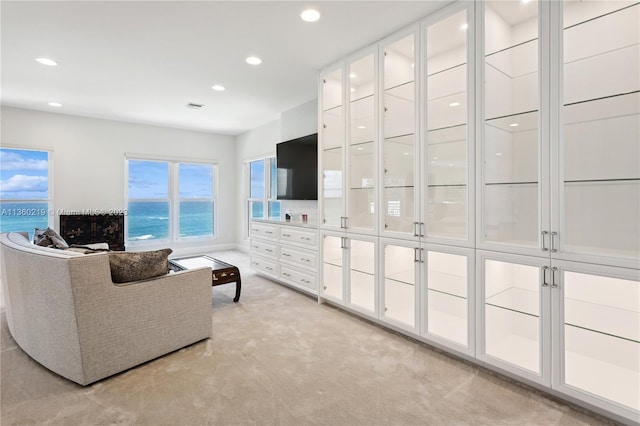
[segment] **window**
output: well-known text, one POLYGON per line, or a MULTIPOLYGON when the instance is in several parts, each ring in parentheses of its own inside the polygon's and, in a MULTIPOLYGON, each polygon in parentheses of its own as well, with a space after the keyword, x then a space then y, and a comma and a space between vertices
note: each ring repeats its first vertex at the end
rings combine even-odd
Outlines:
POLYGON ((47 151, 0 148, 0 232, 19 231, 29 231, 31 239, 35 228, 45 228, 49 226, 51 196, 50 191, 50 170, 49 166, 51 153, 47 151))
POLYGON ((127 207, 128 211, 127 230, 127 240, 131 242, 149 240, 172 240, 195 237, 214 237, 215 211, 214 207, 216 166, 212 164, 138 159, 127 159, 128 182, 127 207))
POLYGON ((248 162, 249 195, 248 200, 248 218, 279 218, 281 213, 280 210, 280 203, 277 199, 277 184, 276 177, 277 169, 275 156, 248 162))

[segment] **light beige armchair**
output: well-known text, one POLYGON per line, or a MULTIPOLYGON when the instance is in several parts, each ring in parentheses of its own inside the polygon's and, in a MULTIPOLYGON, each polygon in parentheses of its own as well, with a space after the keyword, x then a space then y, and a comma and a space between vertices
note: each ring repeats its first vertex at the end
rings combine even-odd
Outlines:
POLYGON ((112 282, 108 253, 83 254, 34 246, 20 233, 0 234, 2 283, 8 327, 17 344, 36 361, 56 373, 83 386, 212 336, 211 271, 207 268, 178 272, 147 280, 116 285, 112 282))

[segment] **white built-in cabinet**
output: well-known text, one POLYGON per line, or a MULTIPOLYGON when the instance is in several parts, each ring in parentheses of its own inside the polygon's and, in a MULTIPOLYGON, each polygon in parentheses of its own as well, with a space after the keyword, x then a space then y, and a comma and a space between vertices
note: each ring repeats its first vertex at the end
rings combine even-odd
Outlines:
POLYGON ((486 1, 478 12, 484 29, 479 40, 482 122, 480 127, 478 173, 477 277, 478 320, 477 327, 477 357, 488 364, 637 422, 640 405, 640 211, 640 34, 638 30, 640 6, 637 2, 533 2, 517 5, 499 1, 486 1))
POLYGON ((321 235, 322 267, 322 282, 320 290, 320 294, 326 299, 349 308, 366 316, 375 317, 377 313, 376 305, 377 301, 377 238, 363 235, 356 235, 346 236, 342 233, 323 231, 321 235))
POLYGON ((320 255, 321 260, 319 298, 371 318, 381 324, 456 353, 622 421, 640 421, 640 30, 640 3, 632 1, 460 1, 322 71, 319 91, 320 255))

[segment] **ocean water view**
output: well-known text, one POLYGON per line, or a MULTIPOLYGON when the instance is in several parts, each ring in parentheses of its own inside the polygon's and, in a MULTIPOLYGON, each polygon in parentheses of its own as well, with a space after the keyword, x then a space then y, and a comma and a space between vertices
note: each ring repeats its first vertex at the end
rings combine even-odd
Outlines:
MULTIPOLYGON (((169 202, 148 202, 129 202, 125 221, 129 234, 128 240, 132 241, 169 238, 169 202)), ((21 202, 19 203, 0 203, 0 232, 21 231, 28 231, 31 239, 35 228, 46 228, 49 224, 49 219, 54 217, 47 202, 21 202)), ((211 201, 180 201, 179 237, 190 237, 213 236, 214 224, 213 212, 214 206, 211 201)))
POLYGON ((18 203, 2 202, 0 205, 0 232, 24 231, 28 231, 31 240, 35 228, 47 228, 49 219, 49 208, 47 202, 24 202, 18 203))

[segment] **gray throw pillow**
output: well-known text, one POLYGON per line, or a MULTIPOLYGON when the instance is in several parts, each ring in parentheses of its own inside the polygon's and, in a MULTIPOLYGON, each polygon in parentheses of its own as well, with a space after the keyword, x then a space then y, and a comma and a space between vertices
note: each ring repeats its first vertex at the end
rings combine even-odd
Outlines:
POLYGON ((35 228, 34 235, 34 244, 41 246, 48 247, 54 247, 60 249, 67 249, 69 246, 63 238, 54 230, 49 227, 45 229, 41 229, 35 228))
POLYGON ((161 250, 142 252, 129 252, 119 251, 109 252, 109 258, 112 280, 115 283, 123 283, 148 279, 167 274, 168 272, 168 256, 172 253, 172 249, 167 248, 161 250))

